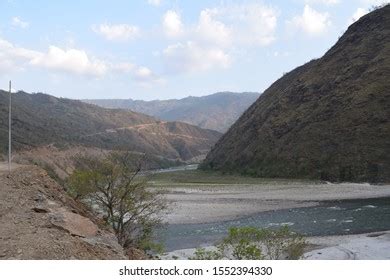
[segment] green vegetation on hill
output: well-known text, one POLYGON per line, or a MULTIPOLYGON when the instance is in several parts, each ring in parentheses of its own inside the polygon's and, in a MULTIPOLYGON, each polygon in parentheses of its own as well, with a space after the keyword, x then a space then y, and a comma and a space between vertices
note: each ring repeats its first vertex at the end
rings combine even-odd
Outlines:
POLYGON ((310 62, 286 74, 267 89, 218 142, 208 155, 201 168, 266 177, 303 178, 313 178, 336 181, 366 181, 377 182, 390 181, 390 4, 368 14, 352 25, 333 47, 321 58, 310 62))

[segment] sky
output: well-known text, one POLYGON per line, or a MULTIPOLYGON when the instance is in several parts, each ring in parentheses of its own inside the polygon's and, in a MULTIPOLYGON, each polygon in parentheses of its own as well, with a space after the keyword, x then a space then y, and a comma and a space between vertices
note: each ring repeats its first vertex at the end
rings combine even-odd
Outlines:
POLYGON ((59 97, 78 99, 129 98, 146 100, 180 98, 188 96, 202 96, 221 91, 250 92, 262 92, 285 73, 315 58, 319 58, 329 49, 354 21, 368 12, 372 6, 383 4, 385 0, 262 0, 224 1, 198 0, 194 1, 174 0, 86 0, 80 1, 0 0, 0 88, 7 89, 8 81, 12 80, 13 90, 23 90, 27 92, 43 92, 59 97))

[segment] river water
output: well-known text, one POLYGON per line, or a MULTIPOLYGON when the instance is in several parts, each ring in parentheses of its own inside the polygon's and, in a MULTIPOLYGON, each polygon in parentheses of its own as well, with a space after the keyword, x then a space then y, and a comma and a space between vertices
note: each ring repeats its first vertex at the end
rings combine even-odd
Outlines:
POLYGON ((159 169, 154 170, 150 171, 151 174, 164 173, 180 171, 196 170, 198 168, 198 164, 192 164, 188 165, 183 165, 169 168, 159 169))
POLYGON ((240 218, 234 220, 199 224, 169 224, 163 229, 159 231, 159 240, 165 244, 166 251, 171 251, 188 248, 211 245, 225 236, 230 227, 239 227, 250 226, 262 228, 277 227, 287 225, 294 231, 307 236, 320 236, 364 233, 390 229, 390 198, 379 198, 375 199, 365 199, 324 202, 317 206, 282 210, 268 211, 240 218))

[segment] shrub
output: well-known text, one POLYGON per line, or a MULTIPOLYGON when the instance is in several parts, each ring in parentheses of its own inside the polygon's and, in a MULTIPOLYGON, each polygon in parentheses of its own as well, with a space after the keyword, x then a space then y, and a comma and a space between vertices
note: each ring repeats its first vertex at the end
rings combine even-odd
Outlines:
POLYGON ((272 260, 285 259, 299 259, 302 257, 306 243, 303 237, 293 232, 286 226, 285 226, 275 230, 269 229, 258 229, 253 227, 231 228, 229 230, 228 236, 224 238, 215 250, 207 250, 203 248, 196 249, 194 256, 189 259, 201 260, 222 259, 249 260, 261 260, 268 259, 272 260))

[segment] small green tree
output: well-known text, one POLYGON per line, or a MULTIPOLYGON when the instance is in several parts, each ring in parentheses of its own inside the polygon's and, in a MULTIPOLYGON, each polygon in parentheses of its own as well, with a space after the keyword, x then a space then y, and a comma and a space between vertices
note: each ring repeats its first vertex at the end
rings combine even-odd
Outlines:
POLYGON ((224 259, 247 260, 259 260, 268 259, 272 260, 285 259, 299 259, 302 257, 306 243, 303 237, 293 232, 286 226, 285 226, 275 230, 269 229, 258 229, 253 227, 231 228, 229 230, 228 236, 224 238, 215 250, 207 250, 203 248, 196 249, 194 256, 189 259, 199 259, 200 260, 209 259, 224 259))
POLYGON ((120 244, 125 248, 134 247, 146 250, 151 250, 162 249, 153 242, 154 230, 162 224, 160 214, 167 209, 167 204, 160 192, 152 191, 147 188, 147 177, 141 175, 141 169, 145 159, 137 157, 129 153, 112 153, 102 157, 79 157, 76 161, 76 169, 72 175, 68 178, 68 191, 74 197, 88 203, 96 211, 102 213, 108 223, 112 226, 120 244))

